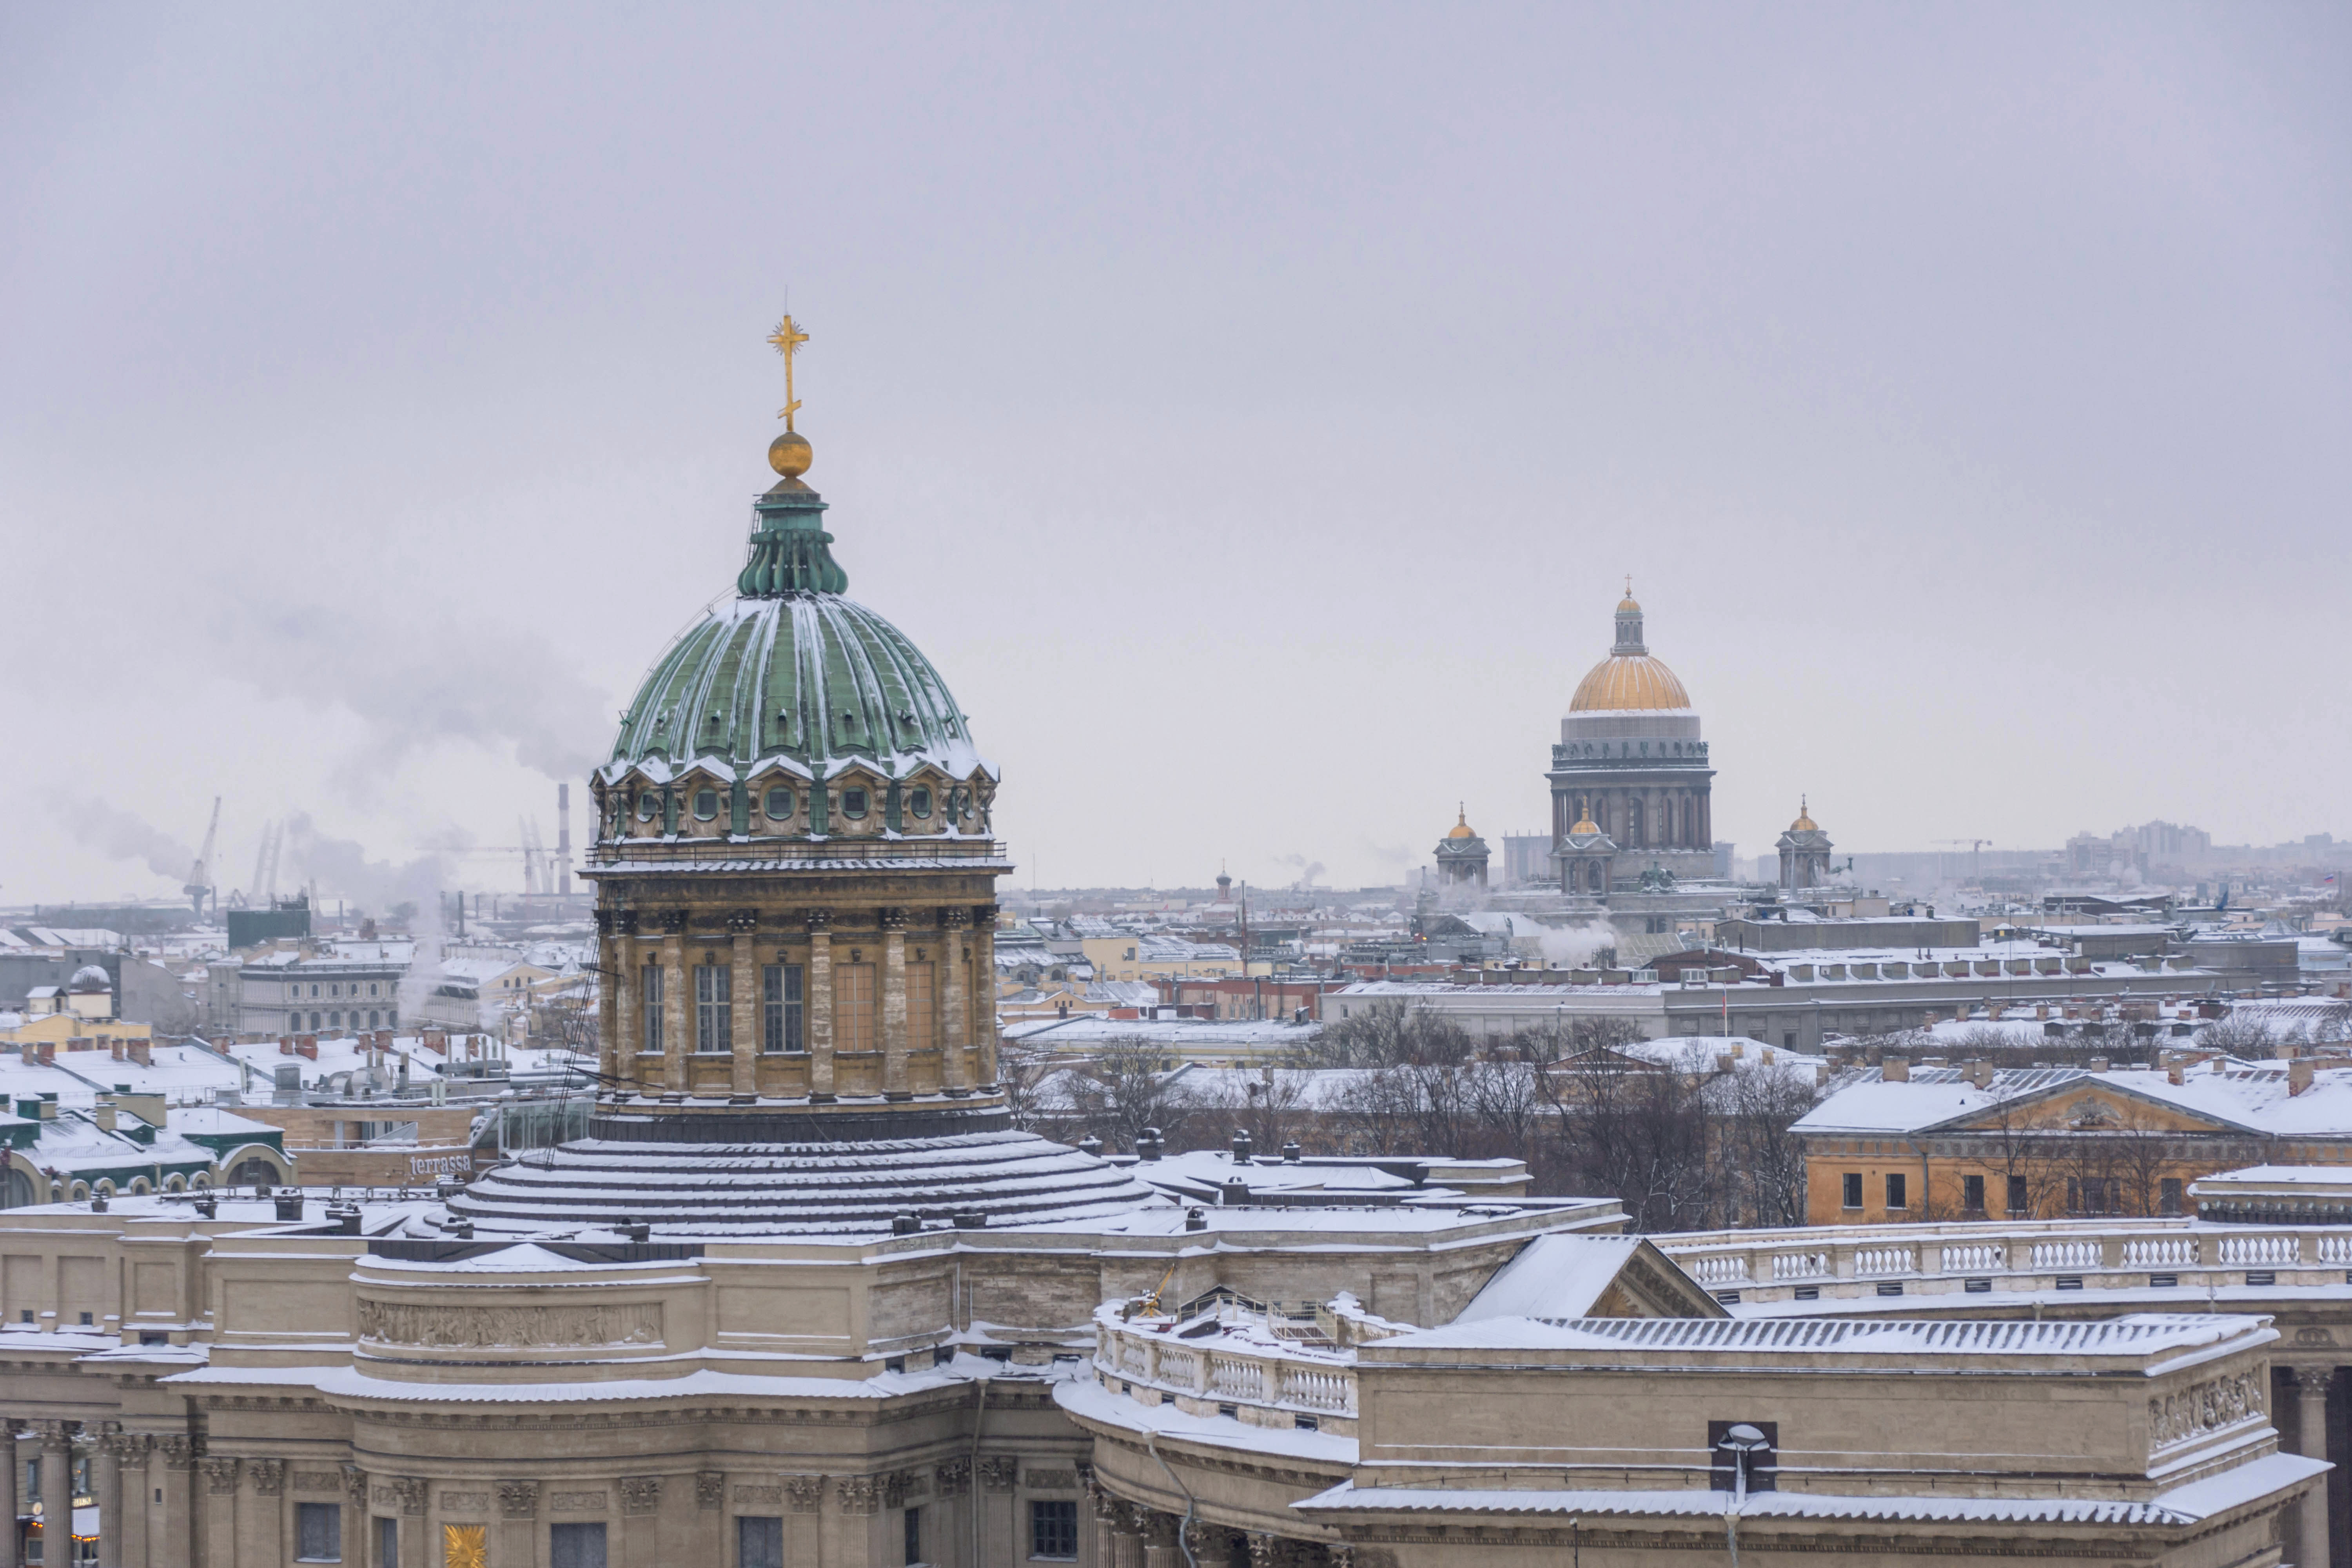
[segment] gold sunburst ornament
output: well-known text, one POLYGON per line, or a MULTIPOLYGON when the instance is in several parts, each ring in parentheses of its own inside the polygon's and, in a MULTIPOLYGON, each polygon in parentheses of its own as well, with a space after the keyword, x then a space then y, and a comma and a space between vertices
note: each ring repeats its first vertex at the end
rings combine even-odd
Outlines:
POLYGON ((766 340, 783 357, 785 364, 787 402, 777 416, 786 421, 786 431, 772 442, 769 456, 772 466, 783 479, 795 479, 807 470, 813 460, 813 448, 794 429, 794 416, 802 404, 795 395, 794 376, 796 350, 810 338, 788 312, 766 340))
POLYGON ((488 1568, 487 1527, 482 1525, 444 1524, 443 1568, 488 1568))

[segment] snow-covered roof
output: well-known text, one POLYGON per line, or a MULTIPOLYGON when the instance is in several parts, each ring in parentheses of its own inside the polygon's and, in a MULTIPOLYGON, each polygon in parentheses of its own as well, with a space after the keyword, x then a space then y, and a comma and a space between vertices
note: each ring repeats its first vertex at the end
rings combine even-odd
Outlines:
POLYGON ((2352 1068, 2318 1068, 2301 1092, 2296 1092, 2286 1063, 2235 1063, 2220 1058, 2183 1069, 2181 1083, 2172 1084, 2166 1070, 2125 1068, 2095 1074, 2084 1068, 2008 1069, 1993 1074, 1986 1089, 1976 1089, 1958 1068, 1912 1068, 1910 1081, 1886 1082, 1876 1068, 1833 1092, 1791 1128, 1799 1133, 1912 1132, 1936 1128, 1981 1112, 2003 1101, 2040 1095, 2066 1085, 2098 1086, 2242 1131, 2281 1136, 2352 1137, 2352 1068))
POLYGON ((1636 1236, 1586 1237, 1570 1234, 1537 1237, 1490 1279, 1453 1321, 1461 1323, 1492 1318, 1580 1319, 1592 1308, 1643 1242, 1636 1236))

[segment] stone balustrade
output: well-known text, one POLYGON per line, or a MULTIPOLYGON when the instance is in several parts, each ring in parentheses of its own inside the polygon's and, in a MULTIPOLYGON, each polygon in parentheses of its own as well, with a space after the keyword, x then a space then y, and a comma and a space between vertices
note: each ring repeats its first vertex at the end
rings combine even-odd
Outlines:
POLYGON ((1913 1226, 1717 1232, 1658 1236, 1651 1238, 1696 1280, 1727 1302, 1754 1303, 1898 1295, 2112 1289, 2218 1289, 2352 1284, 2352 1228, 2324 1226, 2240 1226, 2182 1218, 1946 1223, 1913 1226))
POLYGON ((1177 1321, 1158 1316, 1122 1321, 1115 1306, 1097 1314, 1097 1347, 1094 1365, 1103 1384, 1149 1404, 1172 1403, 1189 1415, 1229 1415, 1252 1425, 1285 1427, 1306 1426, 1352 1436, 1358 1407, 1354 1352, 1332 1347, 1276 1346, 1225 1331, 1196 1340, 1176 1339, 1177 1321))

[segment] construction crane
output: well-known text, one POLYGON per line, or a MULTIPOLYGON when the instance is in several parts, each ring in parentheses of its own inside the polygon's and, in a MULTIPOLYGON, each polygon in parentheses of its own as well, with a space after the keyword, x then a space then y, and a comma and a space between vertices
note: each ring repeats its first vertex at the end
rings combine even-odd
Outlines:
POLYGON ((207 830, 201 848, 182 891, 191 897, 194 912, 199 920, 203 917, 207 895, 212 896, 217 909, 217 894, 213 887, 210 868, 215 854, 221 803, 221 797, 215 796, 207 830))
POLYGON ((1980 880, 1980 851, 1982 847, 1990 847, 1993 841, 1982 838, 1951 838, 1933 841, 1939 846, 1956 847, 1968 847, 1971 852, 1969 877, 1971 880, 1980 880))

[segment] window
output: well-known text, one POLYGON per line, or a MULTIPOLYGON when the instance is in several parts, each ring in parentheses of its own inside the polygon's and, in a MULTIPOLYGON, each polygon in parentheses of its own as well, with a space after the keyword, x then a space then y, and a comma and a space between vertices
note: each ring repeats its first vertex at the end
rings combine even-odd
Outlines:
POLYGON ((663 1052, 664 972, 658 964, 647 963, 641 970, 642 1019, 642 1051, 648 1053, 663 1052))
POLYGON ((552 1523, 550 1528, 550 1568, 607 1568, 605 1524, 600 1522, 552 1523))
POLYGON ((1843 1175, 1843 1207, 1849 1209, 1859 1209, 1863 1207, 1863 1173, 1850 1171, 1843 1175))
POLYGON ((1981 1214, 1984 1208, 1985 1181, 1981 1175, 1968 1175, 1963 1178, 1963 1206, 1965 1211, 1970 1214, 1981 1214))
POLYGON ((718 795, 715 789, 705 788, 697 791, 693 798, 693 811, 697 819, 707 822, 715 818, 718 814, 718 795))
POLYGON ((706 964, 694 969, 697 1009, 696 1050, 701 1053, 725 1053, 731 1049, 731 968, 716 964, 706 964))
POLYGON ((935 982, 935 966, 927 961, 906 964, 905 984, 908 1026, 908 1046, 910 1050, 929 1050, 939 1045, 935 982))
POLYGON ((875 966, 869 963, 848 963, 836 966, 835 977, 835 1046, 837 1051, 867 1051, 877 1048, 875 966))
POLYGON ((921 1546, 921 1509, 911 1506, 906 1509, 903 1518, 903 1562, 909 1565, 921 1563, 923 1560, 921 1546))
POLYGON ((742 1516, 738 1520, 738 1551, 737 1568, 784 1568, 782 1543, 782 1520, 777 1516, 742 1516))
POLYGON ((2007 1178, 2007 1208, 2011 1216, 2021 1216, 2027 1214, 2030 1206, 2027 1180, 2022 1176, 2011 1175, 2007 1178))
POLYGON ((1906 1177, 1900 1173, 1889 1173, 1885 1178, 1885 1207, 1890 1211, 1906 1209, 1906 1177))
POLYGON ((915 817, 929 819, 932 813, 932 797, 929 789, 924 786, 918 786, 909 791, 908 796, 908 807, 915 817))
POLYGON ((397 1520, 393 1518, 379 1518, 374 1521, 374 1562, 372 1568, 399 1568, 398 1538, 397 1520))
POLYGON ((331 1011, 328 1015, 329 1027, 340 1027, 341 1021, 340 1011, 331 1011))
POLYGON ((1030 1557, 1034 1558, 1075 1560, 1077 1554, 1077 1506, 1075 1500, 1032 1500, 1030 1503, 1030 1557))
POLYGON ((320 1026, 321 1015, 314 1010, 310 1015, 310 1020, 309 1026, 311 1031, 317 1031, 320 1026))
POLYGON ((2161 1178, 2159 1184, 2159 1214, 2169 1216, 2178 1215, 2183 1213, 2183 1184, 2180 1178, 2161 1178))
POLYGON ((297 1508, 297 1558, 306 1562, 340 1562, 341 1558, 341 1506, 330 1503, 300 1502, 297 1508))
POLYGON ((370 982, 368 989, 368 994, 372 999, 379 996, 378 983, 370 982))
POLYGON ((329 983, 327 989, 328 994, 331 998, 340 996, 340 983, 329 983))
POLYGON ((867 792, 862 788, 851 788, 843 790, 841 798, 843 814, 852 819, 862 819, 866 816, 868 808, 867 792))
POLYGON ((657 798, 652 791, 646 791, 637 795, 636 813, 639 822, 649 822, 653 820, 657 809, 657 798))
POLYGON ((764 803, 764 814, 772 820, 781 821, 788 819, 793 815, 794 800, 793 792, 789 788, 776 787, 767 791, 764 803))
POLYGON ((380 1009, 370 1009, 368 1013, 368 1028, 374 1029, 380 1026, 380 1009))
POLYGON ((804 1050, 803 1026, 803 969, 802 965, 777 963, 763 967, 763 1025, 762 1049, 767 1052, 796 1052, 804 1050))

